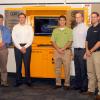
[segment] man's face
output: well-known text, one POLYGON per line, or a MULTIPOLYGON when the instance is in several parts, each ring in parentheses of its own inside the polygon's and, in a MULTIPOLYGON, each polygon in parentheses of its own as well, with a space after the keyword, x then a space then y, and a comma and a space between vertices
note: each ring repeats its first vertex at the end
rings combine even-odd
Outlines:
POLYGON ((66 24, 66 20, 64 18, 60 18, 59 21, 59 25, 61 26, 65 26, 66 24))
POLYGON ((95 23, 99 22, 99 18, 96 14, 92 14, 91 17, 91 23, 93 24, 97 24, 95 23))
POLYGON ((83 22, 83 18, 81 14, 79 13, 78 12, 75 16, 76 23, 80 23, 83 22))
POLYGON ((0 25, 3 25, 3 18, 0 18, 0 25))
POLYGON ((19 23, 21 24, 25 24, 26 20, 25 16, 24 15, 20 15, 19 18, 19 23))

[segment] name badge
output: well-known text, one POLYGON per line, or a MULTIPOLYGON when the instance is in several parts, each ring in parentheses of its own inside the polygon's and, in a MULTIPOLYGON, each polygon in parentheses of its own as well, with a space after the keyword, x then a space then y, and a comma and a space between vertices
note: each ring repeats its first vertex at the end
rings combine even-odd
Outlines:
POLYGON ((93 32, 97 32, 99 31, 95 31, 93 32))

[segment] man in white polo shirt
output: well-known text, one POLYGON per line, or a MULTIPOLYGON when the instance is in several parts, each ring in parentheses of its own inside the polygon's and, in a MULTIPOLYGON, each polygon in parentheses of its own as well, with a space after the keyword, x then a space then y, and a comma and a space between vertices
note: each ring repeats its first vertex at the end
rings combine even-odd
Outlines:
POLYGON ((14 45, 15 56, 16 64, 16 74, 17 74, 16 78, 16 82, 15 86, 20 86, 22 83, 22 72, 21 74, 22 66, 22 60, 23 60, 25 68, 26 84, 29 86, 31 86, 30 73, 30 67, 31 51, 31 47, 33 39, 33 30, 31 26, 26 24, 26 15, 24 13, 20 13, 18 16, 19 20, 19 23, 16 25, 14 27, 12 31, 12 37, 14 45))
POLYGON ((74 57, 75 71, 75 89, 76 89, 80 90, 81 94, 82 92, 86 92, 88 84, 87 81, 87 74, 86 61, 87 60, 83 59, 85 51, 85 43, 87 32, 87 28, 88 30, 87 26, 83 23, 84 18, 83 20, 83 14, 79 12, 77 12, 75 16, 76 21, 77 25, 76 26, 73 30, 73 39, 74 53, 74 57))

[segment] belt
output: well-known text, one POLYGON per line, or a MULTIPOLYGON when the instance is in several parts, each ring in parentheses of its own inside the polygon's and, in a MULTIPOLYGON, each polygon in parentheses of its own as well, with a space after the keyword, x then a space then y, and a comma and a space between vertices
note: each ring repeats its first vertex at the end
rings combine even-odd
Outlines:
POLYGON ((25 43, 20 43, 20 46, 25 46, 27 44, 25 43))
POLYGON ((85 50, 85 48, 73 48, 76 50, 85 50))
POLYGON ((71 48, 66 48, 66 50, 71 50, 71 48))

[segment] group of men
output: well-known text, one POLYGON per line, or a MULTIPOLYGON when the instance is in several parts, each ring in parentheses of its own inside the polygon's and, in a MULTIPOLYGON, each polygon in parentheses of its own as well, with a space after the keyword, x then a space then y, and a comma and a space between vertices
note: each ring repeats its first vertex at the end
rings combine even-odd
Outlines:
MULTIPOLYGON (((55 89, 60 88, 62 87, 61 76, 61 67, 63 62, 64 68, 65 79, 64 84, 64 89, 68 90, 70 87, 70 68, 72 57, 72 52, 71 47, 73 46, 74 50, 74 54, 75 74, 75 82, 74 89, 78 90, 82 93, 89 94, 87 95, 92 95, 95 93, 95 89, 98 88, 98 93, 96 97, 96 100, 100 100, 100 52, 100 22, 99 24, 100 17, 98 13, 94 11, 91 15, 91 26, 88 28, 84 23, 84 17, 82 13, 78 12, 75 15, 76 25, 73 30, 67 27, 66 24, 66 20, 67 20, 65 16, 60 16, 58 20, 58 27, 53 30, 51 38, 53 47, 55 48, 54 52, 55 70, 56 78, 55 89)), ((34 36, 33 30, 31 26, 26 24, 26 16, 23 12, 18 15, 19 21, 19 23, 13 27, 12 34, 12 40, 14 44, 14 48, 16 65, 16 82, 15 86, 17 87, 23 84, 21 69, 22 71, 22 60, 23 60, 25 68, 25 84, 26 84, 31 87, 30 70, 31 51, 31 47, 34 36)), ((1 79, 1 85, 4 86, 8 86, 7 79, 7 69, 8 47, 11 42, 11 33, 9 29, 3 25, 3 17, 4 16, 0 15, 0 59, 1 79)))
POLYGON ((100 100, 100 22, 99 24, 100 17, 98 13, 97 12, 93 12, 91 15, 91 26, 88 28, 84 23, 84 17, 82 13, 81 12, 77 12, 75 15, 76 25, 72 31, 70 28, 66 27, 66 17, 64 16, 60 16, 59 19, 59 26, 55 29, 54 30, 52 34, 52 43, 55 49, 54 57, 55 63, 56 81, 56 85, 55 87, 56 89, 62 87, 61 80, 61 76, 60 78, 61 72, 61 67, 63 62, 64 68, 65 78, 64 85, 64 89, 68 90, 70 87, 70 68, 71 60, 72 53, 71 48, 73 45, 74 51, 74 56, 75 74, 75 78, 74 89, 76 90, 80 90, 80 94, 81 93, 89 95, 94 95, 95 93, 95 89, 98 88, 98 93, 96 96, 96 100, 100 100))

